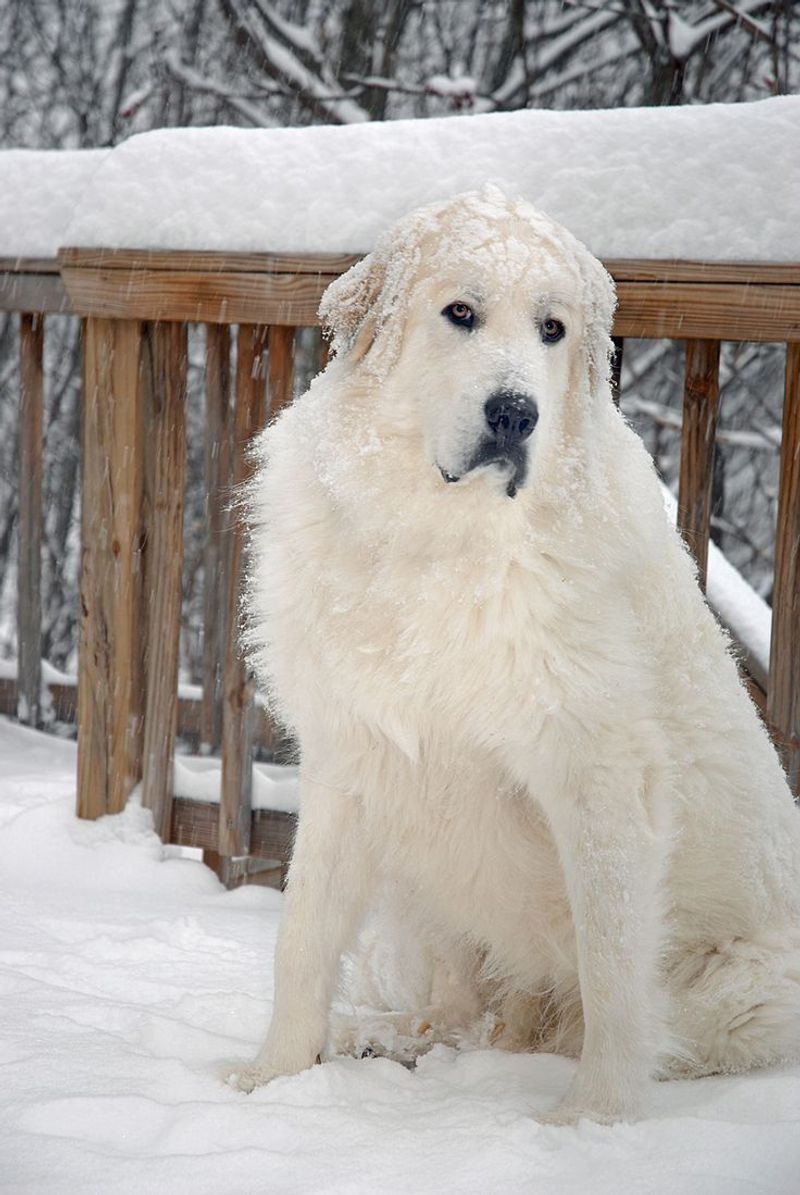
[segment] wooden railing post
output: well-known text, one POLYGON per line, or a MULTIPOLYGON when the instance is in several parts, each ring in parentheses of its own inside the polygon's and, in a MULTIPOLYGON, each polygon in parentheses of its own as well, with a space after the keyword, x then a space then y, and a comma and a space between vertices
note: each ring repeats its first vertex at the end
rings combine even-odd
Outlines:
POLYGON ((275 418, 285 406, 292 401, 294 376, 293 359, 295 336, 295 328, 286 326, 272 326, 269 331, 268 376, 268 398, 270 419, 275 418))
POLYGON ((169 841, 173 790, 173 767, 178 705, 178 671, 181 616, 186 436, 185 410, 187 357, 187 329, 184 323, 170 322, 145 325, 142 368, 145 459, 143 521, 145 540, 142 609, 146 695, 143 754, 142 804, 152 811, 155 830, 164 841, 169 841))
POLYGON ((143 708, 143 680, 139 628, 142 564, 143 430, 140 367, 143 330, 139 321, 89 317, 84 324, 84 402, 82 426, 82 533, 78 724, 78 815, 90 818, 121 811, 141 772, 141 732, 143 708))
POLYGON ((699 585, 705 591, 711 513, 715 443, 719 403, 719 370, 720 342, 715 340, 687 340, 678 507, 678 526, 697 563, 699 585))
POLYGON ((233 517, 226 511, 231 499, 230 486, 230 327, 222 324, 208 324, 206 328, 206 371, 205 384, 206 406, 205 433, 206 530, 204 552, 203 685, 200 742, 201 752, 209 753, 220 748, 222 733, 222 683, 227 621, 227 603, 230 586, 229 573, 230 539, 224 533, 227 522, 233 517))
POLYGON ((19 493, 17 607, 18 671, 17 714, 21 721, 37 727, 42 723, 41 616, 42 478, 43 462, 43 362, 44 326, 42 315, 22 313, 20 317, 20 458, 19 493))
MULTIPOLYGON (((239 614, 245 530, 238 513, 232 529, 230 575, 229 610, 224 678, 222 770, 218 852, 224 858, 247 854, 249 847, 251 811, 253 712, 254 684, 239 648, 239 614)), ((267 328, 260 325, 240 324, 238 330, 232 481, 236 489, 250 477, 252 468, 247 453, 250 440, 264 424, 266 409, 264 357, 267 340, 267 328)))
POLYGON ((331 356, 331 347, 330 340, 320 332, 319 361, 319 367, 320 371, 324 371, 327 367, 331 356))
POLYGON ((616 336, 612 338, 614 347, 610 364, 610 379, 611 393, 613 401, 617 407, 620 403, 621 383, 621 378, 624 350, 624 338, 620 336, 616 336))
POLYGON ((787 344, 784 405, 780 471, 769 685, 767 699, 767 717, 794 793, 800 796, 800 341, 787 344))

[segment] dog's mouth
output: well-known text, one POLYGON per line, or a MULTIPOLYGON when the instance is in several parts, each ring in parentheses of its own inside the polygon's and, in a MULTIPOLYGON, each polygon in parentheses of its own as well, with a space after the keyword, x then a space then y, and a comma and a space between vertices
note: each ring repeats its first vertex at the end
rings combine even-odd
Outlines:
POLYGON ((514 498, 519 490, 524 484, 527 473, 527 454, 522 446, 515 450, 500 450, 495 443, 487 441, 481 444, 469 460, 465 469, 460 475, 453 474, 438 465, 439 471, 446 484, 456 484, 479 469, 495 466, 507 473, 505 491, 508 498, 514 498))

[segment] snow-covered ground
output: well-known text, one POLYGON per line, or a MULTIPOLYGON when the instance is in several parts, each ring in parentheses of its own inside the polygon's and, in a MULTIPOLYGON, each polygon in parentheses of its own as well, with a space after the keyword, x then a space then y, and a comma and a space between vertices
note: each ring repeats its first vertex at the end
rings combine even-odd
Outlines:
POLYGON ((511 1195, 794 1195, 800 1188, 800 1065, 741 1076, 657 1085, 649 1119, 636 1125, 543 1127, 533 1117, 550 1107, 568 1083, 574 1064, 561 1058, 435 1048, 413 1073, 385 1059, 339 1060, 245 1096, 223 1085, 219 1062, 252 1054, 269 1015, 272 953, 281 897, 263 888, 225 892, 208 869, 160 846, 139 806, 93 824, 74 819, 74 746, 0 720, 0 1065, 0 1190, 19 1195, 101 1195, 293 1193, 511 1195))

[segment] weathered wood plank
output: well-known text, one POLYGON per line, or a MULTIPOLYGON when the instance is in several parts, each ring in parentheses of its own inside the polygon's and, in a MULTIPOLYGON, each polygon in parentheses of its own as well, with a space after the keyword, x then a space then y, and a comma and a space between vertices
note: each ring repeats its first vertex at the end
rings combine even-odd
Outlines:
POLYGON ((253 812, 251 835, 251 852, 255 857, 281 860, 286 862, 290 860, 295 836, 297 820, 296 815, 272 810, 257 810, 253 812))
POLYGON ((719 373, 720 341, 687 340, 686 346, 685 375, 678 508, 678 526, 697 563, 699 584, 705 592, 711 512, 715 442, 719 408, 719 373))
MULTIPOLYGON (((76 723, 78 683, 51 682, 47 684, 55 719, 67 723, 76 723)), ((178 696, 178 734, 187 739, 200 743, 201 709, 200 699, 178 696)), ((257 705, 254 720, 254 745, 274 754, 279 745, 273 728, 257 705)), ((15 678, 0 678, 0 714, 14 716, 17 708, 17 683, 15 678)))
POLYGON ((187 330, 185 324, 163 323, 145 325, 142 366, 145 431, 143 522, 145 531, 142 609, 146 695, 143 755, 142 804, 152 811, 155 831, 165 842, 170 832, 173 760, 178 710, 178 665, 180 633, 186 445, 186 410, 187 330))
MULTIPOLYGON (((359 260, 362 255, 332 254, 229 253, 216 251, 103 249, 68 247, 58 252, 61 265, 126 269, 181 269, 217 272, 272 272, 340 274, 359 260)), ((795 263, 768 263, 747 261, 709 262, 680 259, 608 259, 604 261, 605 268, 618 280, 684 282, 689 281, 783 284, 800 284, 800 267, 795 263)), ((44 272, 57 269, 55 263, 46 259, 7 259, 0 259, 0 270, 44 272)))
POLYGON ((202 802, 174 796, 171 805, 171 825, 169 843, 201 849, 205 852, 216 854, 219 831, 219 805, 215 802, 202 802))
POLYGON ((767 724, 766 703, 767 699, 765 690, 756 678, 752 676, 745 670, 742 675, 742 679, 745 686, 764 723, 767 724))
MULTIPOLYGON (((239 621, 242 563, 245 531, 237 511, 232 531, 229 600, 230 622, 228 627, 224 675, 222 776, 218 852, 226 856, 248 854, 252 772, 252 733, 254 684, 239 650, 239 621)), ((247 453, 249 442, 265 422, 266 400, 264 357, 267 340, 267 328, 259 325, 240 325, 238 332, 232 480, 237 489, 251 476, 252 466, 247 453)))
POLYGON ((800 266, 796 263, 730 262, 711 262, 674 259, 607 259, 603 264, 616 280, 643 281, 717 283, 759 283, 767 285, 800 285, 800 266))
MULTIPOLYGON (((216 841, 218 830, 219 807, 216 803, 195 801, 175 796, 172 803, 172 822, 170 840, 174 844, 199 848, 209 853, 216 852, 216 841)), ((291 856, 296 826, 296 815, 272 810, 256 810, 251 813, 249 818, 250 856, 287 862, 291 856)))
POLYGON ((80 314, 132 319, 173 320, 213 323, 256 323, 262 321, 285 325, 311 325, 317 322, 317 310, 322 293, 335 276, 314 273, 232 272, 79 268, 64 266, 63 277, 74 307, 80 314))
POLYGON ((62 267, 99 268, 104 269, 185 271, 209 273, 273 273, 340 274, 360 259, 358 255, 328 254, 300 255, 288 254, 223 252, 203 250, 160 250, 98 249, 67 247, 59 251, 59 262, 62 267))
POLYGON ((783 425, 780 469, 775 574, 767 715, 794 792, 800 794, 800 342, 787 344, 783 425))
POLYGON ((610 365, 610 382, 612 399, 616 406, 619 406, 620 398, 621 375, 622 369, 624 349, 624 338, 620 337, 613 337, 614 350, 612 354, 610 365))
POLYGON ((294 327, 273 326, 269 328, 268 345, 268 406, 270 418, 275 418, 285 406, 292 402, 294 374, 294 363, 293 359, 295 335, 294 327))
POLYGON ((20 452, 17 597, 18 679, 17 715, 21 721, 33 726, 40 726, 42 718, 41 695, 41 562, 42 528, 43 430, 43 370, 44 322, 41 316, 25 313, 20 316, 20 452))
MULTIPOLYGON (((305 272, 294 273, 111 269, 65 266, 62 273, 75 310, 84 315, 92 314, 122 318, 185 320, 202 322, 247 323, 266 321, 279 325, 314 325, 317 321, 317 308, 323 292, 336 275, 305 272)), ((774 342, 800 337, 800 285, 750 283, 745 287, 735 282, 632 281, 621 279, 617 285, 619 304, 614 323, 614 336, 749 340, 774 342)))
POLYGON ((78 722, 78 816, 92 818, 121 810, 141 772, 141 730, 143 710, 142 662, 138 632, 140 614, 142 547, 143 430, 140 378, 142 327, 138 322, 88 319, 84 335, 84 402, 82 436, 82 536, 78 722))
POLYGON ((60 267, 57 258, 48 258, 16 257, 0 256, 0 273, 45 274, 58 275, 60 267))
POLYGON ((617 286, 619 304, 614 321, 614 336, 641 338, 744 340, 762 342, 778 342, 800 338, 800 287, 789 285, 740 285, 736 283, 671 283, 620 281, 617 286))
POLYGON ((320 371, 324 371, 326 368, 331 356, 331 341, 325 336, 321 334, 320 343, 320 349, 319 356, 320 366, 319 364, 320 371))
POLYGON ((48 313, 55 314, 72 312, 72 306, 65 287, 59 275, 47 273, 35 274, 27 274, 19 272, 4 272, 0 268, 0 311, 48 313))
MULTIPOLYGON (((64 684, 51 682, 47 686, 54 720, 74 723, 76 719, 77 689, 77 684, 64 684)), ((0 714, 11 716, 16 716, 18 698, 17 691, 17 682, 15 678, 0 678, 0 714)))
POLYGON ((201 723, 201 752, 217 751, 221 745, 222 722, 222 678, 227 619, 227 599, 230 588, 229 577, 230 537, 226 534, 227 508, 230 501, 230 446, 231 434, 230 401, 230 331, 229 326, 210 324, 206 326, 206 360, 205 393, 206 402, 205 445, 206 529, 204 553, 203 693, 201 723))

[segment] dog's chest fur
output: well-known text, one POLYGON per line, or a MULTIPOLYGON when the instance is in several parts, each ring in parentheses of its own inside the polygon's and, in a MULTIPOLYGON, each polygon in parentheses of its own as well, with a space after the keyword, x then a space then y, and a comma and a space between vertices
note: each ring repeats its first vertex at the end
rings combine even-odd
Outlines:
POLYGON ((553 714, 565 700, 565 688, 577 683, 572 671, 579 660, 585 661, 595 635, 577 608, 591 609, 576 593, 576 584, 556 563, 545 561, 531 547, 516 551, 478 540, 469 550, 441 557, 372 553, 368 561, 358 559, 358 549, 344 542, 328 562, 317 596, 327 607, 326 643, 317 642, 319 657, 329 657, 332 640, 336 645, 332 685, 346 689, 347 699, 361 721, 373 725, 414 755, 399 727, 406 725, 414 735, 443 734, 490 746, 494 734, 498 746, 523 719, 528 742, 538 720, 553 714), (495 711, 495 727, 486 726, 485 708, 495 711))

